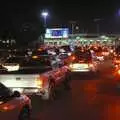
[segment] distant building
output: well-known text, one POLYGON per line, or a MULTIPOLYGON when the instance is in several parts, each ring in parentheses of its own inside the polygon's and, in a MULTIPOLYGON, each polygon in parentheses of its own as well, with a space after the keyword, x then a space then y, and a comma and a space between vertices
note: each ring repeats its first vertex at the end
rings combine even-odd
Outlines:
POLYGON ((108 45, 115 45, 115 42, 116 38, 120 36, 120 35, 116 34, 106 34, 102 35, 94 34, 68 34, 68 37, 66 38, 45 38, 44 40, 44 44, 51 45, 67 45, 71 44, 74 45, 72 44, 77 45, 87 45, 95 43, 98 43, 108 45))

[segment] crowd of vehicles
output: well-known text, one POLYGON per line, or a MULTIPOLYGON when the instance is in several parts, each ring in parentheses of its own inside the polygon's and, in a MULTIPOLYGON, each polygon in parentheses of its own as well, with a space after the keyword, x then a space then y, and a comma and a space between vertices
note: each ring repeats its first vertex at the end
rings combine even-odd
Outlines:
MULTIPOLYGON (((97 73, 99 70, 99 65, 104 61, 105 57, 110 55, 108 50, 107 49, 106 54, 102 54, 106 52, 104 50, 102 51, 99 47, 99 50, 91 48, 77 47, 71 50, 69 46, 63 46, 65 47, 56 48, 58 47, 50 48, 42 48, 30 50, 21 54, 21 52, 16 52, 17 50, 13 51, 15 52, 10 51, 8 55, 4 60, 0 62, 0 112, 0 117, 4 120, 9 120, 5 118, 5 114, 10 114, 11 118, 9 117, 9 119, 14 120, 18 119, 19 120, 29 120, 31 108, 31 104, 30 97, 26 97, 28 96, 32 96, 36 95, 41 97, 44 100, 54 100, 56 96, 56 92, 57 88, 62 86, 66 90, 70 90, 71 73, 74 72, 90 72, 97 73), (21 103, 22 100, 22 105, 21 103)), ((117 58, 113 60, 114 67, 115 65, 114 72, 114 76, 117 76, 119 82, 120 74, 120 61, 119 57, 115 57, 117 58)))

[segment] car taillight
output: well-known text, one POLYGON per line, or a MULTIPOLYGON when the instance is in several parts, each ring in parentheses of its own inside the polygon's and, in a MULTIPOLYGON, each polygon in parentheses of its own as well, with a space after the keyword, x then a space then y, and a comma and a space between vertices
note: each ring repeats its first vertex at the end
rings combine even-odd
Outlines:
POLYGON ((115 63, 120 63, 120 60, 115 60, 115 63))
POLYGON ((73 66, 73 64, 70 64, 69 67, 72 68, 73 66))
POLYGON ((39 57, 37 56, 32 56, 33 59, 37 59, 39 57))
POLYGON ((5 105, 1 108, 0 109, 1 112, 11 111, 11 110, 15 109, 16 106, 11 104, 7 104, 5 105))
POLYGON ((94 67, 92 63, 91 64, 90 62, 89 67, 94 67))
POLYGON ((43 84, 43 80, 39 77, 37 77, 35 81, 36 84, 38 88, 42 88, 43 84))
POLYGON ((75 60, 75 56, 72 56, 72 60, 75 60))
POLYGON ((117 72, 120 76, 120 68, 117 72))

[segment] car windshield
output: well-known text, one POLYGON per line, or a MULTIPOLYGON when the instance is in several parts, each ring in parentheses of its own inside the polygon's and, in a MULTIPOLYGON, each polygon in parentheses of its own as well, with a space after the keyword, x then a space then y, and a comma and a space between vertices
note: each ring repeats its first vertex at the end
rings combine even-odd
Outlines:
POLYGON ((43 57, 43 56, 38 57, 40 58, 34 59, 32 58, 27 61, 22 65, 26 66, 37 67, 41 67, 50 66, 50 58, 47 56, 43 57))
POLYGON ((48 56, 40 56, 40 58, 36 59, 31 58, 23 61, 21 62, 20 67, 18 70, 13 71, 9 71, 5 69, 5 68, 1 66, 0 70, 0 74, 35 74, 40 73, 38 74, 46 72, 52 69, 51 62, 50 61, 50 57, 48 56))
POLYGON ((92 58, 91 53, 90 52, 86 52, 79 51, 75 52, 75 54, 76 59, 73 61, 75 62, 79 61, 90 62, 92 58))

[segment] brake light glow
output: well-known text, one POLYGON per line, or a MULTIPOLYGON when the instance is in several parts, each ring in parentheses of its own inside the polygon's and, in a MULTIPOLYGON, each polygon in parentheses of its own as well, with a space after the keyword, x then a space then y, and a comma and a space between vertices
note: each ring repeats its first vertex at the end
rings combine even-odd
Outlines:
POLYGON ((89 67, 94 67, 93 64, 89 64, 89 67))
POLYGON ((42 51, 44 49, 39 48, 38 51, 42 51))
POLYGON ((7 111, 9 111, 15 109, 15 105, 12 105, 8 104, 4 106, 0 109, 0 111, 6 112, 7 111))
POLYGON ((120 60, 115 60, 115 63, 120 63, 120 60))
POLYGON ((75 60, 75 56, 72 56, 72 60, 75 60))
POLYGON ((39 57, 37 56, 32 56, 33 59, 37 59, 39 57))
POLYGON ((70 64, 69 67, 72 68, 73 66, 74 65, 70 64))
POLYGON ((42 88, 43 84, 43 80, 39 77, 37 77, 35 82, 38 88, 42 88))
POLYGON ((120 70, 118 70, 118 74, 120 75, 120 70))

